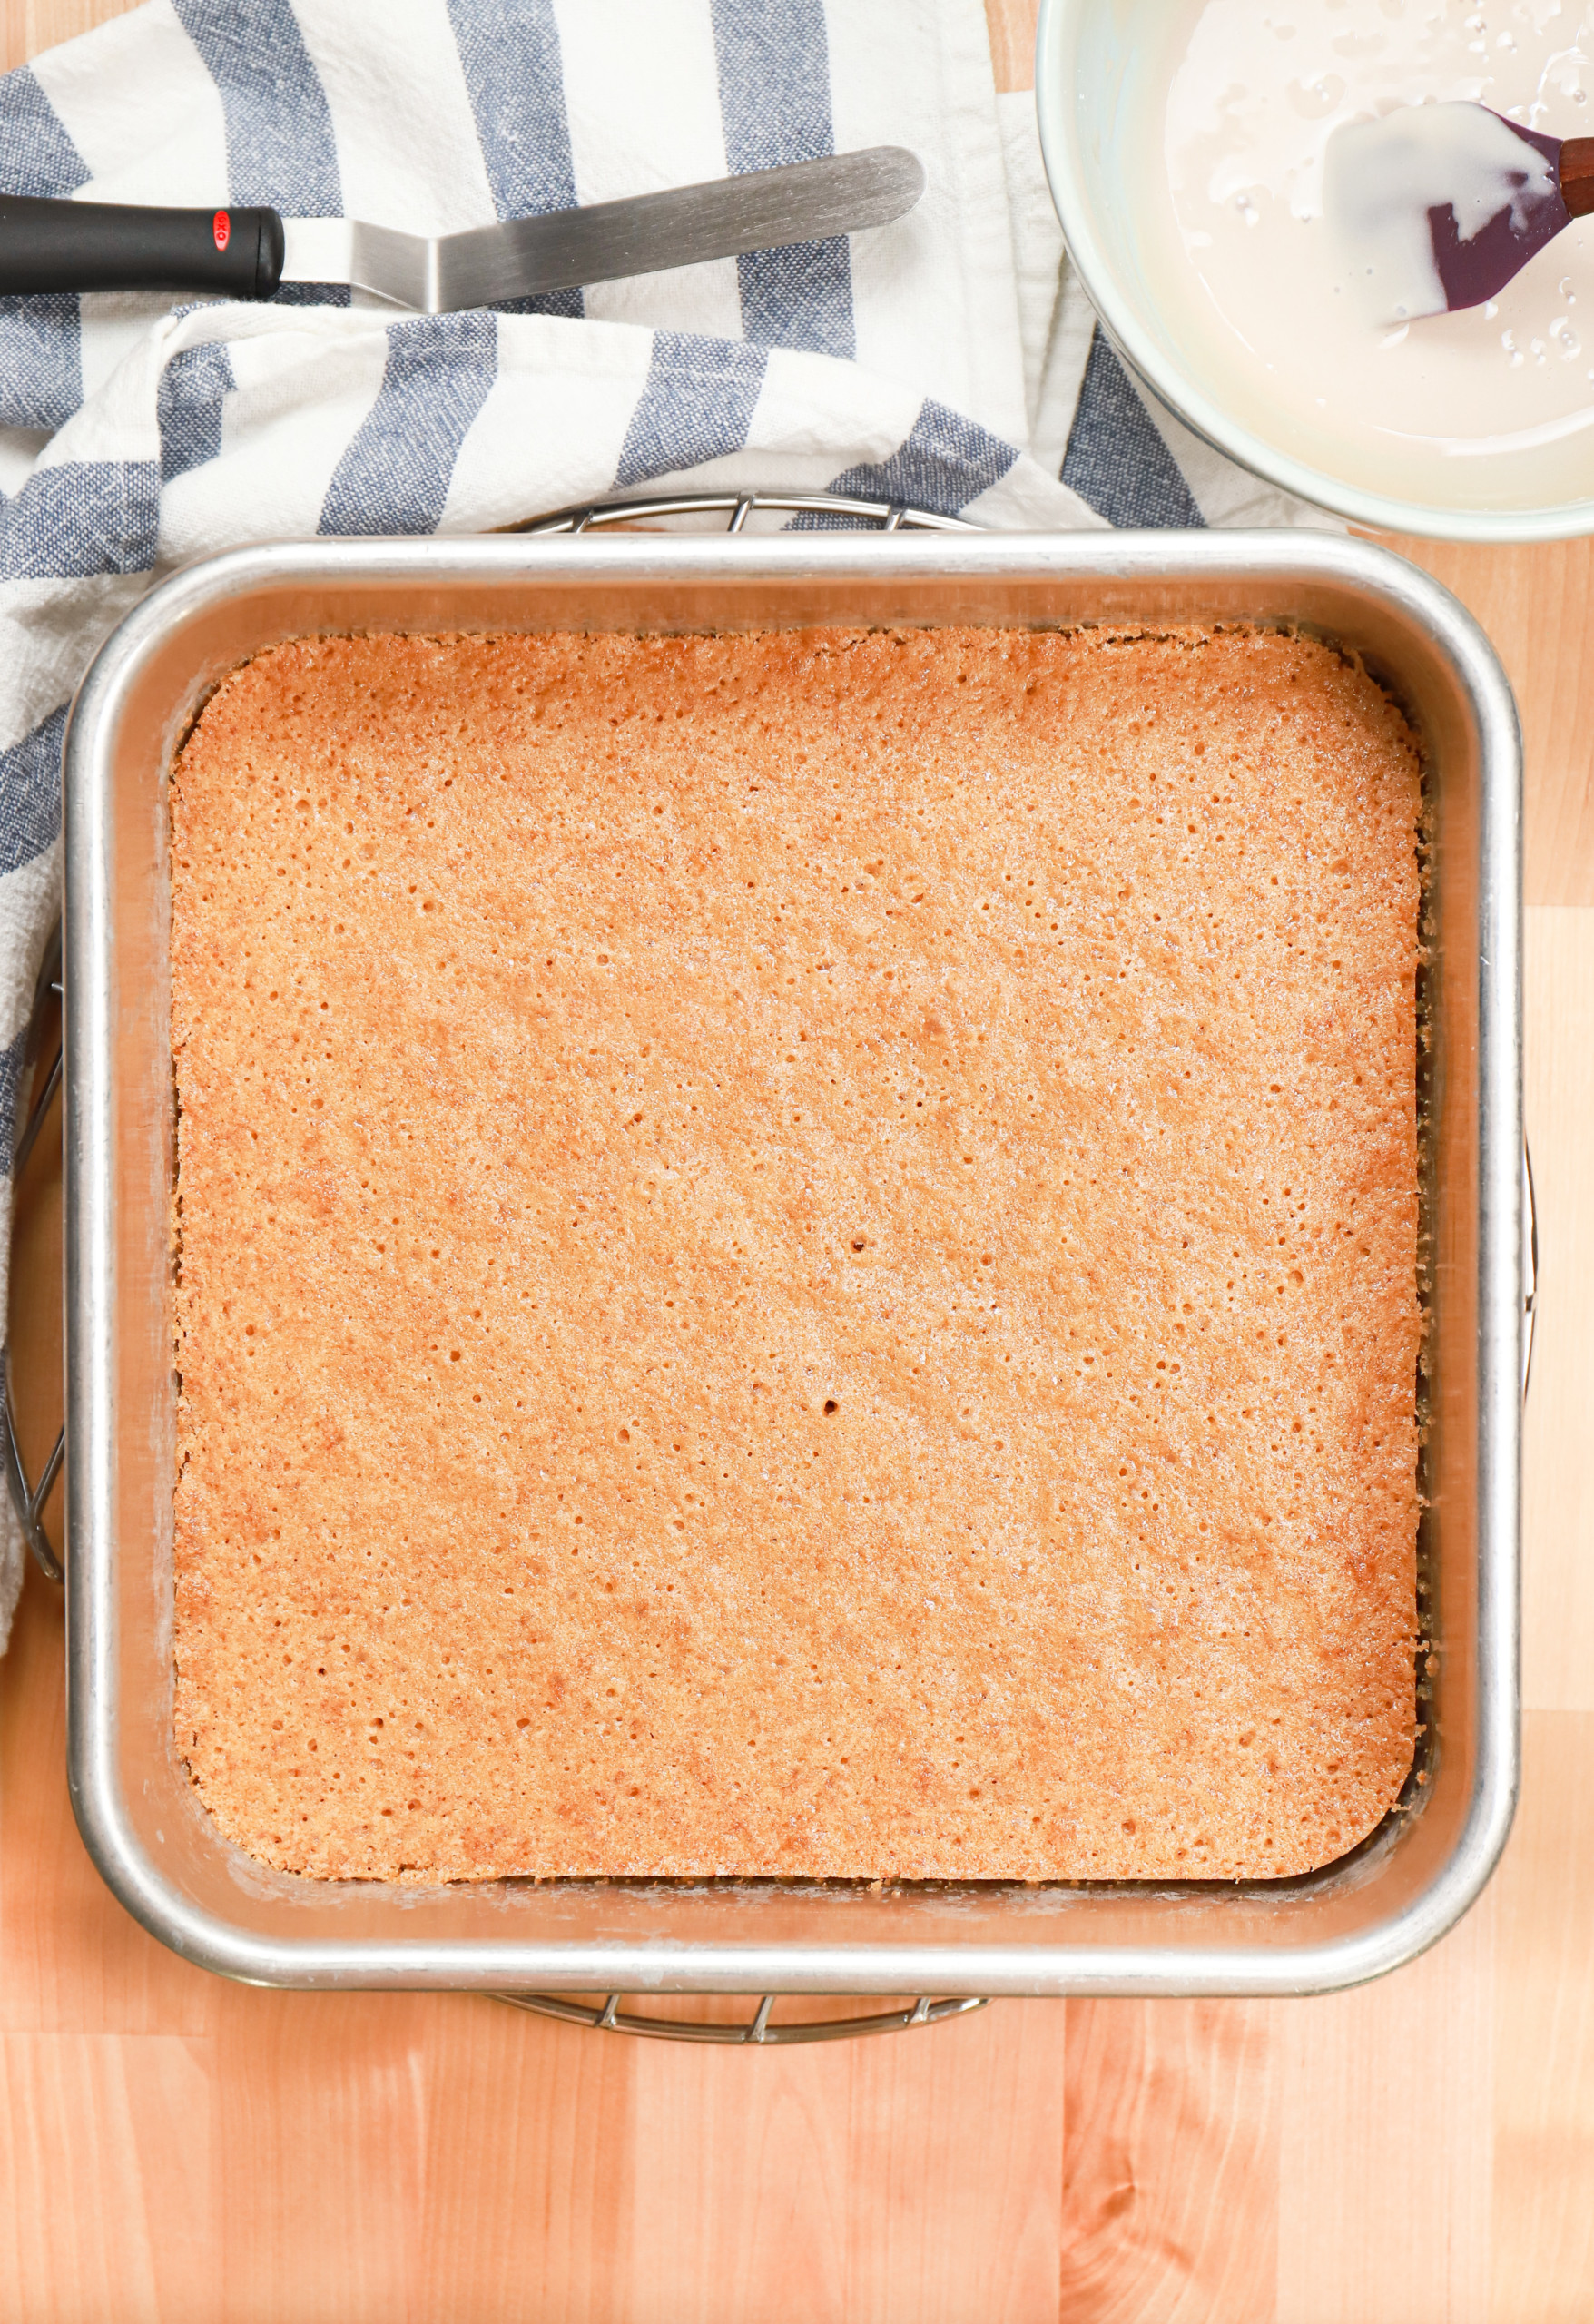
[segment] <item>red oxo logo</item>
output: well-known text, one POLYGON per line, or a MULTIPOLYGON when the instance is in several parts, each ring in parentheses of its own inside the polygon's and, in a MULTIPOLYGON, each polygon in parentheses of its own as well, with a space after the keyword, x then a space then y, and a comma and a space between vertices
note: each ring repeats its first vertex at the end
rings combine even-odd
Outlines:
POLYGON ((225 251, 229 243, 231 232, 230 214, 224 210, 219 210, 215 212, 212 223, 213 239, 218 251, 225 251))

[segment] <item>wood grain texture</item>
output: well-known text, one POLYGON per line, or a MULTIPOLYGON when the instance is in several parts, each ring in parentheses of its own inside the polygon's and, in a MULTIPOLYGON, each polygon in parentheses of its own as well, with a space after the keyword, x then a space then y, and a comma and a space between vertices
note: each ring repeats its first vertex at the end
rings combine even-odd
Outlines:
POLYGON ((995 85, 999 93, 1029 89, 1034 85, 1034 63, 1038 0, 987 0, 986 13, 989 34, 995 85))
POLYGON ((1594 2313, 1594 1712, 1540 1710, 1526 1715, 1524 1792, 1516 1827, 1492 1896, 1497 1927, 1491 2324, 1585 2324, 1594 2313))
MULTIPOLYGON (((466 1996, 292 1996, 222 1985, 165 1954, 112 1903, 80 1847, 64 1792, 60 1598, 34 1579, 0 1679, 0 2316, 12 2324, 616 2324, 898 2318, 1046 2324, 1585 2324, 1594 2313, 1594 1723, 1589 1483, 1594 1306, 1594 872, 1583 653, 1590 548, 1458 552, 1413 542, 1411 550, 1483 614, 1519 683, 1529 746, 1530 897, 1529 944, 1528 1097, 1540 1201, 1544 1313, 1528 1429, 1526 1784, 1516 1834, 1483 1905, 1424 1961, 1362 1994, 1277 2004, 1009 2004, 932 2034, 829 2051, 723 2055, 601 2039, 466 1996)), ((13 1315, 36 1442, 59 1389, 57 1206, 44 1162, 21 1226, 13 1315)), ((92 0, 0 0, 7 64, 115 11, 92 0)), ((1028 84, 1032 0, 989 0, 999 86, 1028 84)))
POLYGON ((296 1995, 223 1990, 215 1998, 212 2036, 205 2046, 214 2144, 230 2166, 222 2173, 212 2237, 221 2257, 228 2317, 304 2319, 307 2324, 337 2324, 350 2317, 403 2315, 419 2279, 432 2111, 424 2064, 423 2027, 437 2006, 406 1995, 296 1995))
POLYGON ((43 50, 74 37, 126 11, 135 0, 5 0, 0 15, 0 70, 12 70, 43 50))
POLYGON ((680 2298, 697 2291, 677 2257, 681 2247, 671 2229, 658 2250, 643 2244, 637 2233, 638 2171, 651 2172, 662 2128, 645 2120, 637 2105, 635 2045, 520 2015, 499 2004, 461 1996, 414 2004, 421 2012, 430 2108, 421 2258, 407 2313, 419 2317, 490 2318, 512 2324, 559 2324, 566 2319, 629 2318, 632 2286, 660 2282, 680 2298))
POLYGON ((947 2041, 892 2040, 820 2053, 782 2052, 753 2063, 733 2053, 649 2049, 634 2068, 632 2257, 624 2314, 645 2324, 700 2324, 722 2317, 900 2324, 953 2324, 975 2315, 1010 2324, 1056 2310, 1065 2014, 1043 2004, 1019 2004, 946 2027, 947 2041), (657 2263, 670 2250, 689 2258, 689 2291, 657 2263))
POLYGON ((1354 1992, 1276 2005, 1281 2061, 1277 2324, 1484 2324, 1491 2230, 1491 2158, 1496 1985, 1492 1896, 1488 1896, 1446 1941, 1406 1970, 1354 1992))
POLYGON ((1070 2324, 1186 2324, 1222 2317, 1227 2324, 1269 2324, 1275 2313, 1280 2147, 1278 2053, 1273 2013, 1263 2004, 1068 2003, 1067 2115, 1059 2315, 1070 2324))
POLYGON ((159 2323, 215 2315, 219 2254, 213 2235, 214 2157, 206 2062, 198 2047, 178 2035, 0 2034, 0 2310, 11 2324, 159 2323))

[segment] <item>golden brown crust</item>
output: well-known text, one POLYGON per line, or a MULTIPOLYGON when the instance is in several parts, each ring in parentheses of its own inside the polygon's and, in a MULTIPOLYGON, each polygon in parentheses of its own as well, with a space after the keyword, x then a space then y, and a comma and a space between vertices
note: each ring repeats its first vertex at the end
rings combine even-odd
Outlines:
POLYGON ((1333 1858, 1378 1822, 1411 1765, 1414 1723, 1417 758, 1400 716, 1367 678, 1315 644, 1260 632, 1146 636, 946 631, 694 637, 369 638, 285 645, 235 673, 205 709, 173 775, 173 1038, 181 1108, 176 1657, 179 1745, 221 1829, 268 1863, 319 1876, 477 1879, 503 1874, 1139 1877, 1287 1875, 1333 1858))

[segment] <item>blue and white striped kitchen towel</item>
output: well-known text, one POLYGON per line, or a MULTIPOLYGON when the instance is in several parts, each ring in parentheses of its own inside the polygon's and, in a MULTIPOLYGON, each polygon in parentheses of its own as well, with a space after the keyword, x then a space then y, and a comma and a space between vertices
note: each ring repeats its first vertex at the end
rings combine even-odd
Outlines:
MULTIPOLYGON (((0 189, 128 202, 272 204, 288 215, 350 215, 428 234, 879 143, 908 144, 926 163, 929 191, 912 214, 880 231, 446 318, 404 320, 345 292, 296 290, 262 307, 123 295, 0 297, 0 1180, 9 1181, 27 1004, 59 891, 59 752, 67 703, 98 642, 164 568, 240 541, 330 533, 470 531, 644 485, 836 487, 1016 527, 1294 520, 1296 512, 1146 413, 1070 285, 1040 171, 1028 99, 996 101, 981 0, 156 0, 0 80, 0 189)), ((9 1507, 0 1511, 0 1648, 21 1573, 9 1507)), ((0 1314, 9 1259, 9 1201, 0 1220, 0 1314)))

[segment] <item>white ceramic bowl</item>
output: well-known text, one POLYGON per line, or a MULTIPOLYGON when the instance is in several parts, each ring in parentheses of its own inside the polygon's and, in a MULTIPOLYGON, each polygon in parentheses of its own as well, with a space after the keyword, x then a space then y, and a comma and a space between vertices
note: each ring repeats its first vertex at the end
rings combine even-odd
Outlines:
POLYGON ((1181 420, 1221 451, 1269 481, 1344 517, 1376 529, 1462 540, 1530 541, 1594 533, 1594 499, 1523 507, 1456 507, 1431 500, 1403 500, 1361 486, 1351 477, 1311 465, 1225 409, 1219 387, 1204 374, 1199 348, 1176 342, 1148 285, 1139 250, 1137 191, 1122 164, 1121 125, 1134 99, 1136 74, 1175 21, 1165 0, 1042 0, 1037 44, 1036 99, 1042 147, 1051 191, 1072 261, 1111 340, 1148 389, 1181 420))

